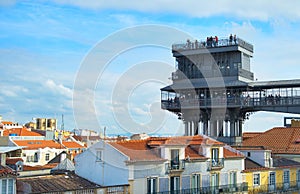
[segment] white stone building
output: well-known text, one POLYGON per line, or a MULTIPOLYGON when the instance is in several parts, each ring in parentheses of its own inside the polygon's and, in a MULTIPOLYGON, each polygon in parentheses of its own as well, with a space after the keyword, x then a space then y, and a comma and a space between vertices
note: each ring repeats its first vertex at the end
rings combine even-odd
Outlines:
POLYGON ((184 136, 182 137, 153 137, 143 140, 134 140, 114 142, 106 142, 102 141, 92 146, 86 151, 79 155, 75 158, 76 170, 76 174, 98 184, 104 186, 130 184, 130 193, 150 193, 170 191, 204 191, 224 191, 233 192, 242 191, 247 188, 243 182, 241 171, 244 170, 244 155, 232 148, 222 143, 209 138, 205 136, 184 136))

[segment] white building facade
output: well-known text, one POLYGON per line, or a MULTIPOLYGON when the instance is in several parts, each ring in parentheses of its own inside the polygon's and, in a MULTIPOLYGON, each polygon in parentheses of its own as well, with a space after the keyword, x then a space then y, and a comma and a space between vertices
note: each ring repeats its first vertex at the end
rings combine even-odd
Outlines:
POLYGON ((241 192, 247 189, 246 184, 242 182, 242 176, 241 171, 244 170, 244 155, 230 147, 222 143, 203 136, 183 136, 185 137, 150 138, 143 140, 134 140, 115 142, 106 142, 102 141, 94 145, 84 152, 75 158, 76 174, 98 184, 104 186, 130 184, 130 193, 155 193, 171 191, 194 192, 208 191, 241 192))

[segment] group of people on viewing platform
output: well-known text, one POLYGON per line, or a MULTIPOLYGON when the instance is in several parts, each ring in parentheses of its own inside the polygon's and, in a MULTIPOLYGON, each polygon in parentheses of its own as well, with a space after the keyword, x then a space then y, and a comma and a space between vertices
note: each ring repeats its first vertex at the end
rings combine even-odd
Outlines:
MULTIPOLYGON (((190 40, 188 38, 185 46, 187 49, 195 49, 209 47, 215 47, 219 46, 219 40, 218 36, 209 36, 211 37, 207 37, 206 41, 202 41, 200 42, 197 40, 196 40, 193 42, 190 40)), ((233 35, 231 33, 228 39, 225 44, 232 45, 238 44, 237 43, 237 39, 236 35, 233 35)), ((224 43, 220 44, 223 45, 224 45, 224 43)))

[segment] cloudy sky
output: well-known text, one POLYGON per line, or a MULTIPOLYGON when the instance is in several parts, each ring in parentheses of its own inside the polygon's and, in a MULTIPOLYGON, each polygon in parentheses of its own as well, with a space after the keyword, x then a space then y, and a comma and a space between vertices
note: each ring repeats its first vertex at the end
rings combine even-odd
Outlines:
MULTIPOLYGON (((299 78, 300 53, 298 47, 300 43, 300 14, 299 9, 300 1, 265 1, 253 0, 249 2, 228 0, 220 1, 206 1, 192 0, 184 3, 176 0, 130 1, 113 0, 109 1, 79 0, 26 0, 22 1, 0 0, 0 113, 4 119, 24 123, 38 117, 56 117, 60 126, 62 113, 65 120, 65 129, 86 128, 101 130, 106 127, 109 134, 147 132, 161 134, 165 133, 182 134, 182 126, 179 120, 173 115, 159 109, 160 89, 170 83, 169 76, 174 69, 174 62, 170 49, 171 43, 185 41, 188 36, 202 40, 211 35, 226 37, 232 33, 253 44, 255 50, 251 68, 257 80, 278 80, 299 78)), ((282 126, 285 114, 265 113, 255 113, 245 123, 245 131, 264 131, 275 126, 282 126)))

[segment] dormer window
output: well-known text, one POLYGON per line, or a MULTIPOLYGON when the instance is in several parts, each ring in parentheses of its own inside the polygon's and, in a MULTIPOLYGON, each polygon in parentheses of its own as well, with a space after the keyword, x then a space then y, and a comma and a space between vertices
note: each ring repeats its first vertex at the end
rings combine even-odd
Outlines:
POLYGON ((171 168, 174 169, 179 169, 179 149, 172 149, 171 152, 171 168))
POLYGON ((219 160, 219 148, 212 148, 211 153, 211 159, 217 161, 219 160))

